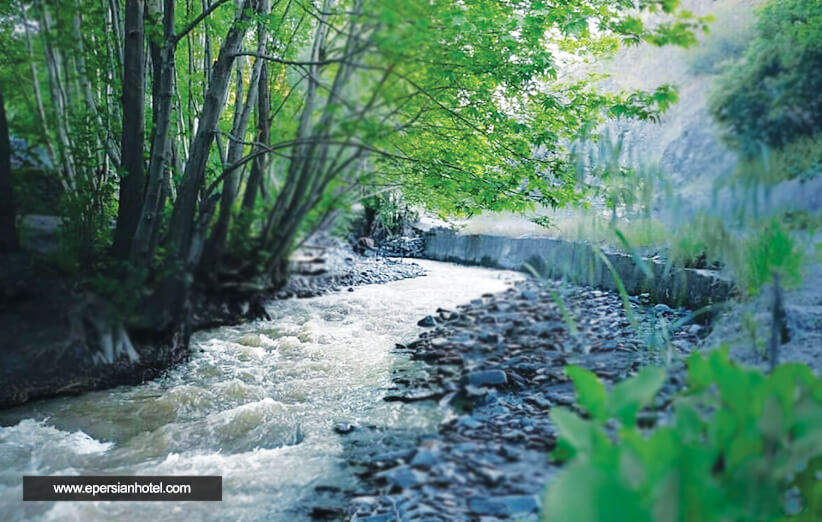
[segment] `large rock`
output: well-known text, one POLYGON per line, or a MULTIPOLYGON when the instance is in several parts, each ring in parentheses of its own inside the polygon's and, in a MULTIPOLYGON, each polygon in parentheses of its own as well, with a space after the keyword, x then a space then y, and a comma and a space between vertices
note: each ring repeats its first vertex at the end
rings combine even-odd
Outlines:
POLYGON ((508 383, 508 378, 504 371, 500 370, 483 370, 469 373, 462 378, 462 383, 466 385, 470 385, 479 387, 484 386, 501 386, 508 383))
MULTIPOLYGON (((483 515, 502 516, 512 516, 520 514, 526 514, 538 511, 540 507, 539 499, 533 495, 511 495, 507 496, 495 497, 478 496, 469 498, 468 502, 469 508, 472 512, 483 515)), ((580 501, 586 501, 581 498, 580 501)))
POLYGON ((433 327, 437 325, 437 321, 436 320, 433 316, 429 315, 418 321, 417 325, 423 327, 433 327))
POLYGON ((405 489, 426 483, 428 480, 428 474, 415 470, 408 466, 400 466, 384 472, 379 475, 387 480, 387 482, 395 486, 405 489))

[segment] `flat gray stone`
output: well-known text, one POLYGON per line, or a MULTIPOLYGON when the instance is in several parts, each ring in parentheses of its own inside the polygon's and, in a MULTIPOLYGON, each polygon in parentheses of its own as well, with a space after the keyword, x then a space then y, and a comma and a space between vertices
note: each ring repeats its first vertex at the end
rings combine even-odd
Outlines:
POLYGON ((500 370, 485 370, 481 371, 471 372, 463 377, 463 384, 468 384, 474 386, 498 386, 507 384, 508 380, 504 371, 500 370))
POLYGON ((541 337, 547 337, 555 333, 561 332, 565 330, 565 325, 559 321, 542 321, 544 322, 539 322, 532 325, 528 328, 528 333, 541 337))
POLYGON ((540 506, 540 501, 535 495, 510 495, 497 497, 476 496, 468 499, 468 505, 470 510, 475 513, 479 514, 499 516, 511 516, 515 515, 535 512, 539 510, 540 506))
POLYGON ((426 483, 429 478, 427 474, 422 472, 411 469, 409 466, 400 466, 381 473, 380 476, 384 477, 389 483, 404 489, 426 483))

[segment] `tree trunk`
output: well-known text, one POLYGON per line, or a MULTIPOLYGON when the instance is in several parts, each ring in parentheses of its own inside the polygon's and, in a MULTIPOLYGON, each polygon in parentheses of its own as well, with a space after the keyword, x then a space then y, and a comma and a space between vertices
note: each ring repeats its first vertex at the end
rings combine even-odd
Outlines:
MULTIPOLYGON (((243 104, 243 68, 239 61, 236 69, 237 79, 237 88, 234 120, 227 153, 227 164, 231 166, 241 159, 244 146, 244 139, 252 110, 256 104, 263 60, 259 57, 254 60, 247 94, 243 104)), ((220 207, 217 221, 204 251, 201 262, 204 267, 214 267, 220 262, 227 237, 234 204, 237 198, 239 178, 239 169, 234 169, 223 179, 220 207)), ((258 35, 257 54, 264 54, 266 49, 267 32, 264 24, 260 23, 258 27, 258 35)), ((257 15, 266 16, 269 10, 268 0, 260 0, 257 5, 257 15)))
POLYGON ((8 125, 4 105, 2 93, 0 93, 0 253, 4 253, 17 251, 19 247, 15 224, 15 211, 10 177, 11 163, 11 148, 8 125))
MULTIPOLYGON (((271 104, 270 99, 270 87, 268 83, 268 75, 267 64, 263 62, 260 74, 258 92, 257 127, 256 142, 261 145, 256 145, 253 152, 260 152, 264 146, 269 145, 271 124, 270 117, 271 104)), ((260 154, 253 161, 250 173, 246 185, 242 203, 242 214, 241 226, 247 225, 257 199, 257 195, 262 184, 266 163, 265 155, 260 154)))
MULTIPOLYGON (((277 258, 275 245, 281 241, 280 227, 284 219, 288 217, 287 210, 295 196, 295 192, 300 182, 299 176, 302 171, 302 166, 307 160, 308 146, 305 142, 311 134, 311 117, 315 108, 319 69, 317 65, 313 64, 309 66, 308 84, 301 116, 296 135, 297 144, 294 148, 289 164, 285 184, 277 196, 274 207, 268 217, 261 236, 260 249, 265 252, 270 252, 272 256, 266 266, 266 273, 273 274, 278 268, 281 260, 277 258)), ((326 34, 325 20, 323 16, 316 29, 310 56, 310 61, 318 62, 320 51, 324 46, 326 34)), ((327 1, 322 8, 324 13, 327 9, 327 1)))
POLYGON ((242 7, 227 34, 211 72, 211 79, 205 95, 199 125, 190 147, 190 156, 177 192, 177 197, 169 225, 167 266, 168 274, 160 284, 154 300, 161 308, 157 314, 162 320, 172 322, 187 321, 188 297, 192 270, 199 262, 207 222, 213 212, 216 201, 212 199, 201 203, 201 214, 197 217, 197 202, 204 182, 209 150, 214 141, 217 124, 226 101, 228 85, 235 56, 241 47, 248 19, 247 9, 251 0, 244 0, 242 7))
MULTIPOLYGON (((147 266, 153 257, 160 226, 160 218, 165 192, 163 188, 166 167, 169 159, 169 134, 173 94, 173 82, 175 71, 174 54, 175 48, 173 36, 174 24, 174 0, 165 0, 163 19, 164 35, 163 46, 154 66, 155 76, 152 91, 154 95, 154 125, 150 158, 144 198, 131 249, 131 260, 147 266)), ((149 13, 155 23, 156 10, 150 8, 149 13)))
POLYGON ((72 147, 67 127, 68 117, 66 92, 63 87, 62 70, 62 58, 59 52, 53 45, 51 33, 53 29, 53 22, 48 8, 41 0, 37 0, 35 4, 39 10, 50 89, 56 114, 57 134, 59 145, 59 150, 62 166, 65 170, 63 182, 68 189, 72 189, 74 185, 75 171, 75 163, 72 154, 72 147))
POLYGON ((250 0, 245 0, 239 12, 227 34, 211 70, 211 79, 206 92, 200 122, 190 148, 190 156, 179 187, 169 229, 169 250, 171 254, 170 262, 199 263, 199 256, 189 257, 197 207, 197 202, 204 180, 209 151, 214 140, 216 127, 226 100, 231 71, 235 56, 240 49, 245 32, 250 0))
POLYGON ((53 165, 57 165, 56 155, 51 140, 51 133, 49 129, 41 91, 38 72, 32 44, 31 34, 26 13, 25 8, 21 6, 21 19, 24 29, 27 53, 29 59, 33 82, 33 88, 38 115, 42 126, 43 136, 48 156, 53 165))
POLYGON ((144 133, 145 103, 144 80, 145 73, 144 42, 143 0, 126 0, 123 87, 123 110, 122 159, 123 177, 119 189, 119 203, 117 224, 114 236, 113 252, 119 259, 126 259, 129 255, 142 208, 145 188, 144 155, 144 133))
MULTIPOLYGON (((341 91, 348 83, 353 72, 351 64, 341 63, 336 72, 319 121, 311 126, 311 115, 314 109, 317 83, 313 78, 318 76, 320 71, 315 67, 311 74, 306 101, 298 134, 298 139, 314 138, 306 145, 296 146, 289 169, 287 189, 280 193, 266 230, 264 250, 271 255, 267 268, 269 274, 275 274, 293 244, 301 223, 322 191, 330 180, 325 174, 328 160, 329 144, 320 142, 327 138, 333 123, 334 107, 341 91)), ((343 56, 348 56, 356 42, 357 31, 353 20, 349 27, 345 45, 342 51, 343 56)), ((325 34, 318 31, 312 56, 314 60, 318 60, 318 54, 324 47, 325 34)), ((362 3, 358 2, 354 8, 354 12, 359 13, 362 3)), ((369 104, 373 103, 373 97, 369 104)))

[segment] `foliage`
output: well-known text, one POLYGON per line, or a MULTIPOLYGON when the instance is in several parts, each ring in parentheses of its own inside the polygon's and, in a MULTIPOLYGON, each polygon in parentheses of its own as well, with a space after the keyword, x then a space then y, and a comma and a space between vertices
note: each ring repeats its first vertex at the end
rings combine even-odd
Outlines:
POLYGON ((54 173, 39 168, 23 167, 12 171, 13 178, 12 182, 17 210, 20 215, 35 214, 48 215, 53 212, 64 190, 54 173))
POLYGON ((660 175, 658 170, 643 164, 637 167, 630 167, 626 165, 640 163, 633 156, 635 151, 626 145, 624 133, 612 138, 611 132, 607 129, 603 134, 578 142, 572 147, 571 154, 575 162, 577 181, 583 187, 586 194, 595 201, 601 200, 610 212, 612 227, 616 224, 618 215, 632 216, 637 214, 650 221, 650 212, 653 202, 654 192, 660 184, 660 175))
POLYGON ((399 190, 390 190, 362 198, 362 203, 366 210, 366 216, 373 214, 376 222, 369 224, 364 232, 371 237, 402 235, 406 227, 417 221, 419 214, 410 207, 399 190))
POLYGON ((685 265, 694 264, 700 259, 708 265, 719 263, 729 267, 733 273, 737 283, 744 292, 754 295, 778 273, 786 285, 793 286, 800 282, 802 268, 805 261, 804 248, 799 238, 794 233, 794 228, 789 221, 777 216, 752 223, 748 229, 741 231, 732 231, 721 218, 699 213, 688 225, 677 230, 671 242, 671 255, 673 262, 685 265))
MULTIPOLYGON (((401 180, 409 201, 447 214, 468 215, 480 209, 520 211, 537 203, 555 207, 578 199, 576 179, 562 142, 591 132, 604 117, 654 118, 676 99, 676 92, 664 85, 654 92, 605 95, 592 90, 589 81, 559 82, 561 54, 555 51, 557 46, 582 58, 611 49, 604 41, 620 38, 633 43, 642 39, 662 44, 687 40, 685 34, 704 23, 684 16, 674 24, 650 28, 615 4, 580 1, 558 3, 534 2, 488 3, 419 2, 395 2, 382 15, 390 28, 377 42, 385 58, 394 66, 391 98, 409 100, 400 108, 401 121, 416 121, 412 126, 400 125, 400 131, 389 135, 380 150, 392 152, 379 158, 378 168, 401 180)), ((678 1, 643 3, 644 8, 678 13, 678 1)))
POLYGON ((800 270, 803 259, 802 252, 799 248, 787 229, 782 225, 778 219, 774 219, 766 223, 763 228, 746 242, 747 278, 749 287, 755 292, 772 279, 774 273, 778 273, 788 286, 798 284, 801 276, 800 270))
POLYGON ((698 213, 686 226, 682 227, 673 234, 670 243, 670 253, 672 261, 681 266, 698 266, 702 264, 710 266, 721 262, 728 263, 733 257, 737 250, 733 235, 724 222, 720 218, 703 213, 698 213))
POLYGON ((572 365, 565 369, 575 385, 579 406, 585 410, 585 418, 565 408, 556 408, 551 415, 561 435, 553 457, 568 463, 547 489, 543 510, 543 520, 608 521, 695 520, 815 520, 822 515, 822 445, 822 382, 803 364, 782 364, 768 377, 758 371, 743 369, 728 360, 728 350, 718 350, 705 357, 694 353, 688 360, 688 389, 674 397, 672 419, 648 433, 637 426, 637 413, 651 403, 667 377, 660 368, 645 367, 637 376, 614 385, 609 393, 593 373, 572 365))
POLYGON ((793 179, 806 179, 822 174, 822 132, 813 135, 800 137, 780 148, 774 149, 764 147, 758 156, 750 158, 743 158, 730 182, 739 180, 748 183, 756 183, 764 185, 773 184, 793 179))
POLYGON ((726 128, 728 140, 749 157, 757 157, 763 146, 779 148, 804 136, 810 136, 822 131, 822 99, 818 96, 822 89, 822 0, 771 0, 759 11, 756 34, 742 58, 724 72, 714 91, 711 102, 711 110, 715 118, 726 128))
POLYGON ((438 0, 325 0, 321 2, 229 1, 199 2, 146 2, 143 14, 137 2, 15 0, 0 7, 0 49, 10 66, 0 71, 0 90, 15 92, 9 100, 12 132, 29 143, 43 146, 67 195, 59 211, 66 220, 63 262, 93 272, 100 266, 115 267, 106 257, 129 262, 147 285, 159 282, 155 301, 169 308, 149 307, 165 322, 181 310, 192 281, 211 284, 238 274, 275 285, 285 282, 285 259, 296 243, 356 200, 358 194, 400 189, 408 205, 463 216, 483 209, 520 211, 539 204, 558 207, 583 197, 566 144, 589 135, 607 118, 657 119, 677 98, 675 89, 665 84, 648 92, 600 93, 595 87, 601 78, 564 75, 570 64, 610 54, 621 44, 692 45, 709 20, 693 16, 675 0, 462 1, 438 0), (21 78, 33 89, 17 89, 21 78))
POLYGON ((110 245, 110 231, 116 211, 116 175, 108 171, 102 160, 103 151, 96 149, 96 134, 97 130, 87 114, 75 115, 76 127, 72 143, 72 154, 77 160, 75 177, 66 181, 70 188, 62 194, 60 204, 63 221, 60 230, 60 266, 71 271, 82 267, 84 272, 93 274, 104 257, 100 254, 110 245))

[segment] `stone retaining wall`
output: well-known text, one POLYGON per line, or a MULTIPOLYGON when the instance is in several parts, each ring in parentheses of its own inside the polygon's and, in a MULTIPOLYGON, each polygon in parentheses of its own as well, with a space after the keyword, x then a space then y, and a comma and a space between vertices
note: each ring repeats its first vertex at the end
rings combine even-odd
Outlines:
MULTIPOLYGON (((462 235, 447 228, 435 228, 425 233, 425 248, 422 257, 429 259, 517 270, 526 270, 526 265, 530 265, 547 277, 568 280, 574 283, 609 290, 617 290, 617 284, 606 264, 590 244, 550 238, 515 238, 485 235, 462 235)), ((712 270, 676 268, 657 260, 645 260, 654 277, 648 278, 630 254, 602 251, 621 278, 629 295, 649 293, 652 301, 676 307, 680 306, 695 309, 727 300, 732 292, 732 284, 729 279, 712 270)))

